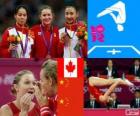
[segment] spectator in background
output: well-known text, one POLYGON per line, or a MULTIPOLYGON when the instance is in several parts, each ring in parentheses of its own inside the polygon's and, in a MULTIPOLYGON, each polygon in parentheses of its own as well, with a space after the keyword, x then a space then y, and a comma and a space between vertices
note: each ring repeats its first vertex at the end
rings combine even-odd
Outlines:
POLYGON ((15 8, 14 16, 15 20, 16 20, 15 25, 12 26, 5 30, 6 31, 2 34, 1 49, 1 54, 3 58, 31 58, 31 50, 32 50, 31 48, 34 43, 34 39, 33 41, 34 36, 33 34, 27 25, 28 13, 28 8, 26 6, 20 5, 15 8))
POLYGON ((86 60, 84 60, 84 74, 86 78, 90 77, 91 75, 91 69, 88 65, 86 60))
POLYGON ((108 104, 110 108, 117 108, 120 103, 121 105, 121 102, 119 101, 115 92, 112 92, 110 95, 111 100, 110 100, 108 104))
POLYGON ((108 60, 107 65, 107 66, 103 72, 102 74, 105 75, 107 75, 108 78, 118 78, 118 73, 116 68, 115 68, 112 60, 108 60))
POLYGON ((139 59, 135 59, 134 61, 134 65, 130 67, 132 68, 129 69, 129 74, 135 75, 136 77, 140 78, 140 63, 139 59))
POLYGON ((99 102, 96 101, 96 97, 95 99, 94 97, 91 93, 90 96, 89 100, 85 101, 84 106, 84 108, 100 108, 101 107, 99 102))
POLYGON ((79 22, 77 20, 79 16, 79 14, 77 6, 76 6, 72 4, 65 6, 65 23, 64 27, 59 30, 60 37, 61 41, 62 42, 64 47, 61 52, 62 57, 67 58, 76 58, 85 57, 83 58, 87 57, 87 41, 83 38, 84 39, 79 39, 76 34, 78 32, 76 32, 78 28, 79 24, 79 22), (79 47, 76 46, 78 45, 79 47))
POLYGON ((42 6, 39 11, 40 24, 38 24, 32 27, 32 31, 34 32, 35 37, 34 42, 35 40, 35 43, 33 47, 32 56, 36 58, 55 58, 59 57, 59 53, 58 53, 63 47, 64 46, 60 43, 59 45, 59 36, 58 27, 53 25, 53 21, 55 20, 54 18, 54 14, 53 10, 51 6, 42 6))
POLYGON ((134 98, 131 102, 130 104, 131 108, 140 108, 140 89, 136 89, 134 94, 134 98))

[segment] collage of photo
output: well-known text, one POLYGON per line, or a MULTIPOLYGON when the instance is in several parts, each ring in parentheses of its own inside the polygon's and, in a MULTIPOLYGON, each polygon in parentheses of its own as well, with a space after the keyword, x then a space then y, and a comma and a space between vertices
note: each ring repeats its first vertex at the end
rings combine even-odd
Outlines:
POLYGON ((80 116, 100 116, 104 115, 111 116, 115 115, 120 116, 140 116, 140 46, 139 41, 140 35, 138 31, 140 16, 138 12, 139 4, 131 0, 97 0, 27 0, 1 0, 0 5, 0 68, 0 116, 80 116))

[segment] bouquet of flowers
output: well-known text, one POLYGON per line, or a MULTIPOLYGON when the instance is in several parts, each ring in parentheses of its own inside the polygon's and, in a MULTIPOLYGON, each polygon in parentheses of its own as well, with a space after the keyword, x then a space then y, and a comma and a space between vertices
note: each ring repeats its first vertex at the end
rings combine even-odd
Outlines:
MULTIPOLYGON (((12 35, 8 37, 8 42, 14 46, 15 46, 21 42, 21 38, 15 35, 12 35)), ((17 49, 13 49, 12 51, 11 49, 11 57, 14 58, 18 58, 18 56, 17 49)))
POLYGON ((81 46, 81 44, 80 44, 82 40, 87 40, 88 35, 87 31, 87 27, 86 23, 85 23, 81 21, 79 23, 78 21, 78 26, 76 36, 78 37, 78 41, 79 41, 76 45, 74 49, 77 51, 79 51, 81 46))
POLYGON ((28 36, 31 37, 27 39, 34 38, 35 38, 34 32, 31 30, 29 30, 28 32, 28 36))

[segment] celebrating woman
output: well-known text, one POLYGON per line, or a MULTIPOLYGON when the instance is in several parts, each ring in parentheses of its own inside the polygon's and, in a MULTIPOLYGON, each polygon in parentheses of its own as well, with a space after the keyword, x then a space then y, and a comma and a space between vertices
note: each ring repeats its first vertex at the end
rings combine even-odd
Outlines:
POLYGON ((27 10, 26 6, 21 5, 21 6, 16 7, 14 14, 14 19, 15 17, 16 22, 14 26, 10 27, 7 29, 6 30, 2 35, 1 48, 1 54, 3 58, 29 58, 31 57, 30 53, 31 55, 31 48, 34 42, 33 39, 34 35, 28 27, 26 23, 27 23, 28 13, 28 8, 27 10))
POLYGON ((33 102, 32 101, 32 100, 34 96, 35 89, 34 87, 36 83, 35 84, 35 79, 33 73, 31 71, 25 70, 23 70, 19 72, 15 75, 15 78, 13 82, 12 89, 11 89, 13 94, 17 97, 16 98, 15 100, 10 102, 6 104, 1 107, 1 116, 40 116, 40 112, 38 106, 33 102))
POLYGON ((59 41, 59 37, 58 30, 57 26, 53 26, 54 14, 53 9, 49 6, 43 6, 42 8, 41 6, 39 13, 40 21, 41 23, 32 27, 32 31, 34 32, 35 36, 35 43, 33 49, 33 56, 36 58, 54 58, 58 57, 59 41))

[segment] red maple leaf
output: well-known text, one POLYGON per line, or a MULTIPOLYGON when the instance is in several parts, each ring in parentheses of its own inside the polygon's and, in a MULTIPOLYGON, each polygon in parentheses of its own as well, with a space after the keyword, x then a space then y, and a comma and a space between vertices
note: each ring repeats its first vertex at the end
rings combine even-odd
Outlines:
POLYGON ((75 65, 73 65, 73 62, 72 64, 71 59, 68 64, 67 66, 66 64, 66 69, 70 74, 71 76, 71 74, 75 69, 75 65))

